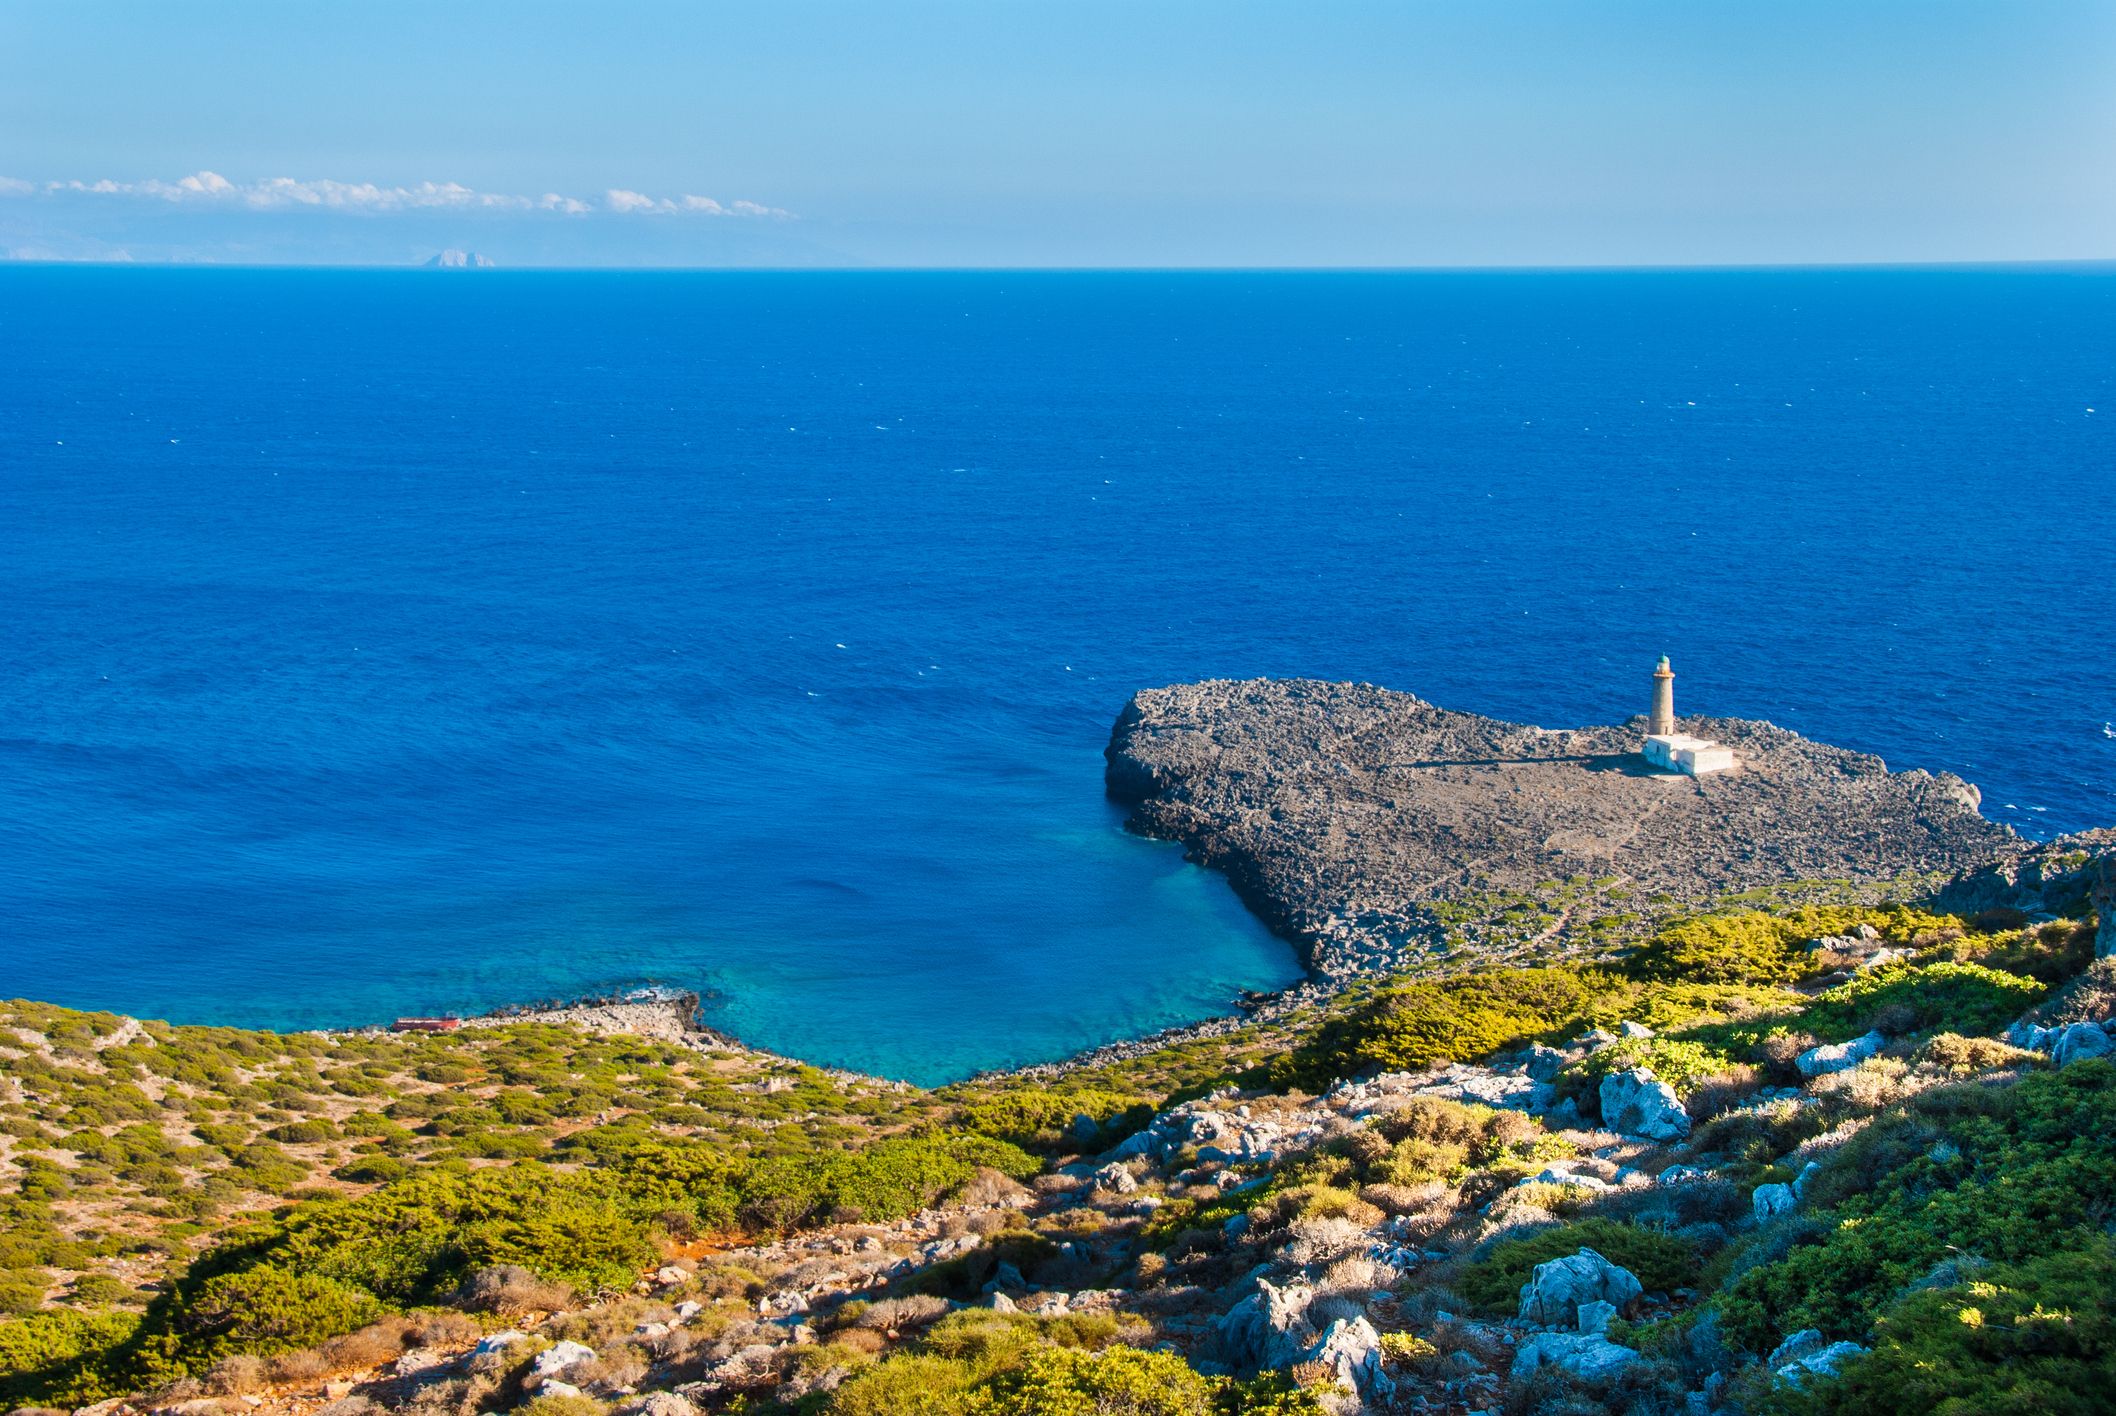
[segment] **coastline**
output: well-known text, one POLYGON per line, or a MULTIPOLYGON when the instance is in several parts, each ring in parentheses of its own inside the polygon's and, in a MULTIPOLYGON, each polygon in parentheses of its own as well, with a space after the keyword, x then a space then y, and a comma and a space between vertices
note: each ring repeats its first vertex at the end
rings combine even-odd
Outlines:
MULTIPOLYGON (((983 1069, 920 1091, 994 1079, 1055 1077, 1281 1021, 1327 1002, 1359 980, 1402 972, 1447 973, 1483 964, 1540 961, 1624 945, 1624 931, 1594 932, 1629 895, 1606 882, 1567 891, 1547 924, 1526 933, 1499 926, 1524 893, 1492 886, 1507 868, 1541 888, 1563 878, 1554 864, 1594 853, 1593 822, 1578 809, 1599 796, 1604 816, 1639 815, 1619 844, 1627 845, 1651 817, 1676 818, 1687 801, 1707 800, 1715 824, 1685 826, 1672 838, 1687 855, 1687 873, 1660 871, 1661 909, 1626 909, 1646 922, 1740 892, 1794 883, 1815 852, 1756 865, 1754 845, 1794 812, 1849 811, 1848 824, 1800 825, 1822 850, 1861 850, 1839 884, 1866 903, 1911 890, 1929 895, 1951 876, 1978 867, 2004 878, 2075 843, 2099 849, 2116 831, 2089 831, 2038 844, 1982 817, 1973 785, 1919 771, 1892 772, 1877 758, 1809 741, 1767 723, 1698 719, 1750 754, 1745 772, 1710 784, 1634 770, 1636 723, 1553 731, 1452 711, 1372 685, 1260 679, 1178 685, 1134 694, 1116 720, 1106 751, 1108 796, 1128 809, 1127 830, 1184 844, 1188 858, 1220 875, 1252 914, 1292 947, 1307 976, 1279 990, 1241 995, 1224 1011, 1134 1037, 1114 1038, 1049 1060, 983 1069), (1389 852, 1453 852, 1460 870, 1410 884, 1374 872, 1373 851, 1309 829, 1316 819, 1360 818, 1389 852), (1461 817, 1489 804, 1493 780, 1517 794, 1531 781, 1530 804, 1504 803, 1515 837, 1464 838, 1461 817), (1378 797, 1371 784, 1375 743, 1396 780, 1378 797), (1739 793, 1770 792, 1766 814, 1742 818, 1739 793), (1848 809, 1835 779, 1857 784, 1848 809), (1371 829, 1376 816, 1387 817, 1393 836, 1371 829)), ((912 1083, 768 1051, 703 1022, 699 993, 655 985, 499 1007, 456 1019, 465 1030, 538 1023, 738 1054, 766 1065, 810 1068, 838 1080, 912 1089, 912 1083)), ((388 1034, 389 1020, 299 1031, 343 1036, 388 1034)), ((1611 879, 1646 884, 1631 870, 1611 879)))

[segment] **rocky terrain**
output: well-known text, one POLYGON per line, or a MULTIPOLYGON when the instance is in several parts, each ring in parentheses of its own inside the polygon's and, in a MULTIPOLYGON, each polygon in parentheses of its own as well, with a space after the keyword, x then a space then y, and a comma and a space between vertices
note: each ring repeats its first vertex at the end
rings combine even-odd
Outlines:
POLYGON ((2012 831, 1980 817, 1977 789, 1952 775, 1889 771, 1880 758, 1810 741, 1764 721, 1683 718, 1680 730, 1727 743, 1739 756, 1737 770, 1696 779, 1651 771, 1638 754, 1644 722, 1553 731, 1455 711, 1372 685, 1293 681, 1214 681, 1139 692, 1120 714, 1107 751, 1107 787, 1141 833, 1182 842, 1196 860, 1222 870, 1265 920, 1304 950, 1315 974, 1329 981, 1397 968, 1466 942, 1487 958, 1534 948, 1654 903, 1689 902, 1793 880, 1887 881, 1911 873, 1958 871, 2020 847, 2012 831))

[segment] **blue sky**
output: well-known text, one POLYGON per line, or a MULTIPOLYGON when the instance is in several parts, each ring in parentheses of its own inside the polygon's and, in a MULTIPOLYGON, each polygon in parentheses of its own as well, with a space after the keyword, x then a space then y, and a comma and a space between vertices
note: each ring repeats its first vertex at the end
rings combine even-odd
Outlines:
POLYGON ((479 3, 0 3, 0 252, 15 258, 410 263, 450 246, 478 250, 504 265, 1331 266, 2071 260, 2116 257, 2116 4, 2053 2, 1634 3, 1370 0, 898 3, 479 3))

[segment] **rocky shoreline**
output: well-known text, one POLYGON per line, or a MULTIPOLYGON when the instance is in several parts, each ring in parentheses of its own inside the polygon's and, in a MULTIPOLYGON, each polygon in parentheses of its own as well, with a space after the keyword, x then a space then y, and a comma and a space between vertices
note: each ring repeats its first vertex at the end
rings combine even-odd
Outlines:
POLYGON ((1638 914, 1641 901, 1688 903, 1747 889, 1822 878, 1877 883, 1912 875, 1950 875, 2027 848, 2010 829, 1980 817, 1977 789, 1953 775, 1889 770, 1880 758, 1811 741, 1767 722, 1690 717, 1677 726, 1735 749, 1739 769, 1702 779, 1652 771, 1639 754, 1643 721, 1553 731, 1448 709, 1370 684, 1256 680, 1178 685, 1137 693, 1119 716, 1106 754, 1108 794, 1128 809, 1131 830, 1184 844, 1191 859, 1224 872, 1243 899, 1275 930, 1294 943, 1317 980, 1333 984, 1462 952, 1502 959, 1564 942, 1605 917, 1638 914))

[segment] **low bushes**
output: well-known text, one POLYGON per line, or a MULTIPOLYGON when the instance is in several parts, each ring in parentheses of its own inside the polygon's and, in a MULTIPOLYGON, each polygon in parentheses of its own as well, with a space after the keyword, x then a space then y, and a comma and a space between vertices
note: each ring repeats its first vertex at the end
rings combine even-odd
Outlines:
POLYGON ((1751 1350, 1762 1352, 1793 1331, 1814 1326, 1833 1339, 1864 1340, 1875 1321, 1908 1286, 1925 1278, 1942 1262, 1962 1255, 2019 1265, 2094 1243, 2108 1222, 2107 1196, 2116 1192, 2116 1065, 2089 1059, 2056 1072, 2030 1074, 2012 1086, 1958 1085, 1925 1092, 1867 1128, 1843 1147, 1807 1187, 1805 1239, 1782 1257, 1740 1273, 1717 1301, 1726 1332, 1751 1350))
POLYGON ((1908 943, 1922 934, 1962 929, 1960 918, 1901 906, 1877 908, 1809 905, 1778 914, 1749 911, 1693 917, 1662 928, 1628 961, 1628 970, 1641 979, 1730 984, 1786 984, 1820 973, 1820 960, 1804 946, 1816 938, 1847 933, 1865 924, 1891 943, 1908 943))
POLYGON ((1018 1177, 1036 1172, 1037 1161, 1014 1147, 982 1137, 896 1137, 859 1150, 749 1159, 700 1144, 666 1139, 611 1155, 606 1165, 568 1173, 534 1163, 471 1171, 435 1167, 363 1196, 310 1200, 232 1235, 191 1267, 122 1346, 70 1353, 62 1343, 22 1341, 23 1353, 0 1376, 36 1399, 98 1383, 126 1390, 192 1373, 234 1354, 277 1354, 356 1330, 392 1310, 477 1299, 476 1274, 509 1268, 538 1282, 590 1292, 626 1288, 662 1254, 658 1225, 671 1215, 697 1227, 770 1230, 835 1218, 895 1219, 928 1205, 990 1167, 1018 1177))
POLYGON ((1099 1127, 1092 1141, 1093 1148, 1105 1148, 1150 1121, 1154 1108, 1150 1098, 1101 1088, 1058 1089, 1026 1084, 983 1090, 962 1089, 963 1100, 952 1122, 955 1127, 1030 1148, 1059 1149, 1072 1144, 1070 1129, 1076 1116, 1087 1115, 1099 1127))
POLYGON ((1314 1087, 1366 1070, 1409 1070, 1476 1058, 1521 1042, 1582 1014, 1591 996, 1575 970, 1557 968, 1478 973, 1386 989, 1328 1020, 1286 1060, 1286 1080, 1314 1087))
POLYGON ((1871 970, 1817 996, 1798 1018, 1798 1026, 1828 1041, 1844 1041, 1876 1028, 1891 1034, 1945 1032, 1973 1035, 1997 1032, 2049 993, 2047 984, 1976 964, 1942 962, 1921 968, 1896 963, 1871 970))
POLYGON ((2107 1411, 2116 1383, 2116 1246, 2104 1239, 2078 1251, 2051 1255, 2025 1264, 1991 1267, 1966 1284, 1912 1294, 1877 1323, 1872 1355, 1846 1365, 1840 1379, 1807 1393, 1778 1387, 1766 1408, 1790 1416, 1827 1412, 1848 1416, 1898 1416, 1905 1412, 1992 1413, 2034 1412, 2041 1416, 2086 1416, 2107 1411))
POLYGON ((1480 971, 1449 978, 1405 984, 1374 993, 1327 1020, 1272 1072, 1277 1082, 1318 1089, 1342 1077, 1383 1070, 1410 1070, 1479 1058, 1531 1040, 1566 1037, 1596 1026, 1611 1027, 1627 1018, 1661 1031, 1797 1005, 1798 996, 1748 983, 1643 981, 1605 968, 1558 966, 1546 968, 1480 971))
POLYGON ((0 1404, 62 1403, 70 1408, 100 1400, 117 1391, 103 1372, 110 1355, 132 1336, 140 1321, 135 1314, 56 1309, 0 1322, 0 1404))
POLYGON ((1145 1337, 1144 1331, 1124 1332, 1114 1319, 1037 1319, 972 1310, 955 1314, 934 1325, 913 1351, 885 1358, 848 1377, 819 1409, 828 1416, 1136 1416, 1323 1416, 1317 1400, 1274 1374, 1247 1383, 1201 1374, 1174 1353, 1144 1351, 1123 1342, 1145 1337))

